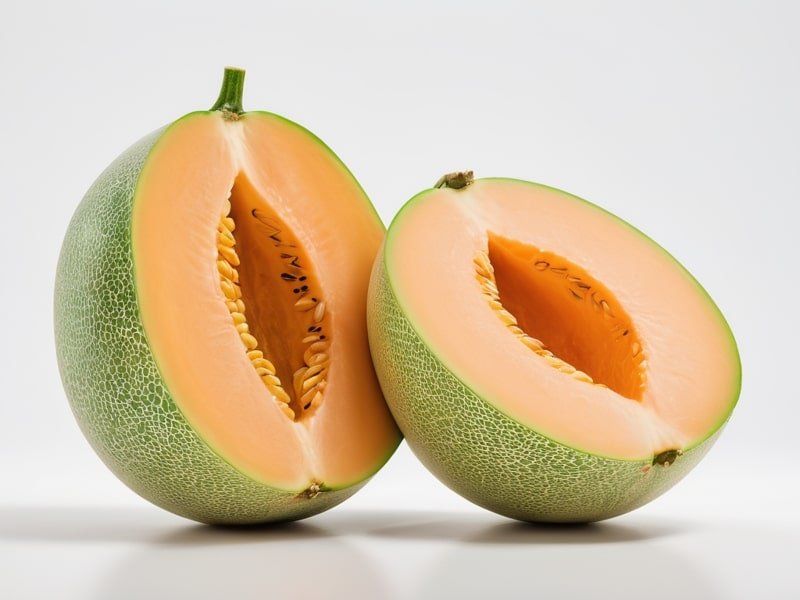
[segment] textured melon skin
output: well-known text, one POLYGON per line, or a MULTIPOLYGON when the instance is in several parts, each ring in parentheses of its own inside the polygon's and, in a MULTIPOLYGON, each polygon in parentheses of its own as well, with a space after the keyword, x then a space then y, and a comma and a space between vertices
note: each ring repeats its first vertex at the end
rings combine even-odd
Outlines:
POLYGON ((671 466, 651 465, 651 460, 627 461, 594 456, 558 443, 517 422, 477 395, 453 375, 428 347, 405 315, 393 291, 385 270, 385 245, 378 254, 370 283, 367 315, 370 344, 374 365, 387 402, 396 421, 412 450, 425 466, 447 486, 474 503, 505 516, 525 521, 550 522, 588 522, 609 518, 642 506, 674 485, 700 461, 720 434, 722 427, 700 444, 682 454, 671 466))
POLYGON ((212 451, 187 423, 163 381, 141 323, 134 278, 131 239, 131 215, 137 181, 149 153, 168 128, 147 135, 116 159, 91 186, 74 214, 63 243, 56 276, 54 314, 57 355, 62 379, 74 414, 85 436, 106 465, 130 488, 153 503, 179 515, 205 523, 238 524, 291 520, 310 516, 337 505, 364 485, 366 480, 344 489, 325 491, 314 498, 298 497, 298 492, 274 489, 245 475, 212 451))

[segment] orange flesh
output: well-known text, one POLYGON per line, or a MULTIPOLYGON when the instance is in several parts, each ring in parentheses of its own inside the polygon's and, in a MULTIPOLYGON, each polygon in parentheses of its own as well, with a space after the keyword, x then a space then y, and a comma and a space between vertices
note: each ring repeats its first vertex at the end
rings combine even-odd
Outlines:
POLYGON ((696 283, 654 244, 609 214, 556 190, 509 180, 480 180, 461 190, 443 189, 429 192, 403 209, 387 237, 385 259, 392 288, 418 332, 447 367, 479 395, 516 420, 566 445, 602 456, 632 460, 652 457, 664 451, 686 449, 705 439, 728 415, 738 380, 738 362, 729 330, 709 299, 700 291, 696 283), (514 315, 519 330, 541 341, 554 356, 591 376, 592 384, 558 370, 544 357, 530 350, 492 308, 476 279, 473 257, 488 253, 503 309, 514 315))
POLYGON ((644 374, 640 366, 643 356, 639 339, 629 317, 609 290, 578 266, 557 255, 488 233, 488 253, 494 272, 502 305, 517 318, 520 328, 540 341, 558 357, 592 377, 594 382, 603 384, 619 394, 634 400, 641 400, 644 374))
POLYGON ((366 291, 371 264, 383 236, 383 228, 349 174, 318 141, 295 125, 267 113, 246 113, 237 121, 224 121, 219 113, 196 113, 175 123, 157 144, 146 164, 138 186, 133 217, 133 237, 139 304, 148 341, 176 403, 195 430, 217 453, 244 472, 274 487, 300 491, 314 484, 335 488, 349 485, 372 473, 396 446, 399 435, 383 401, 370 361, 364 316, 366 291), (293 390, 292 373, 303 364, 304 340, 313 313, 296 311, 294 288, 279 275, 287 270, 281 244, 291 244, 310 282, 326 303, 324 324, 331 348, 323 403, 304 413, 293 390), (248 325, 265 357, 274 363, 283 388, 291 395, 297 419, 289 419, 254 369, 227 306, 217 265, 217 228, 229 197, 239 260, 238 275, 248 325), (280 243, 269 235, 277 225, 280 243))

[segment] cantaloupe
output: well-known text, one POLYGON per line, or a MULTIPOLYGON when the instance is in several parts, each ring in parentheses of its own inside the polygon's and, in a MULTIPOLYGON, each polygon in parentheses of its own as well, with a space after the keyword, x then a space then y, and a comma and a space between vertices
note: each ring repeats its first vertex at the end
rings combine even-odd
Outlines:
POLYGON ((368 304, 368 327, 373 359, 386 399, 412 450, 435 475, 469 500, 503 515, 526 521, 579 522, 600 520, 630 511, 663 493, 695 466, 718 437, 737 400, 740 386, 740 362, 734 338, 720 311, 696 280, 656 243, 620 219, 570 194, 542 185, 510 179, 471 179, 471 173, 458 173, 443 178, 439 185, 412 198, 395 217, 373 268, 368 304))
POLYGON ((59 261, 55 289, 55 328, 58 359, 63 382, 79 425, 102 459, 129 487, 156 504, 188 518, 211 523, 248 523, 297 519, 325 510, 355 493, 398 447, 400 435, 385 404, 370 361, 365 320, 366 293, 371 267, 385 229, 360 186, 339 159, 314 135, 293 122, 268 112, 244 112, 241 103, 244 72, 227 68, 219 100, 210 111, 193 112, 140 140, 115 160, 90 188, 69 224, 59 261))

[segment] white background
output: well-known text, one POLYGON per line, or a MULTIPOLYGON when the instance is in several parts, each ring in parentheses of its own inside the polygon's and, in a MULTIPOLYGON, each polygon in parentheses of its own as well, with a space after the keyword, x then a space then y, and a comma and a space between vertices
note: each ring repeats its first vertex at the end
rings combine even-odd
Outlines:
POLYGON ((312 598, 587 597, 800 598, 793 571, 800 546, 797 421, 798 255, 800 152, 800 11, 793 2, 428 2, 377 3, 245 2, 3 2, 0 20, 0 161, 3 275, 0 311, 0 597, 11 598, 241 597, 312 598), (679 486, 641 510, 599 525, 565 529, 523 526, 477 509, 436 482, 404 446, 364 490, 336 510, 286 528, 236 532, 198 526, 148 505, 117 481, 93 454, 74 423, 57 374, 52 331, 52 285, 60 242, 70 217, 88 185, 115 156, 148 131, 215 100, 223 66, 246 67, 245 108, 272 110, 304 124, 323 138, 353 170, 387 223, 405 200, 450 170, 473 168, 478 176, 509 176, 545 182, 592 200, 636 225, 672 252, 700 280, 725 313, 739 342, 744 374, 741 400, 726 431, 707 459, 679 486))

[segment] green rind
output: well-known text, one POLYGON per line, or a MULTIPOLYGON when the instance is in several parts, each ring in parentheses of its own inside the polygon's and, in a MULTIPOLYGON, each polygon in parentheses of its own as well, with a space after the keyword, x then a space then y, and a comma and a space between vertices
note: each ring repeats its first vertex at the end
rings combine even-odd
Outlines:
POLYGON ((347 488, 322 492, 314 498, 298 497, 298 492, 272 488, 243 474, 212 451, 187 423, 164 383, 142 328, 135 284, 131 240, 131 216, 139 174, 157 141, 168 132, 168 128, 155 131, 132 146, 106 169, 88 191, 72 218, 62 246, 55 283, 54 314, 57 355, 63 383, 79 426, 100 457, 119 478, 142 497, 176 514, 205 523, 238 524, 299 519, 327 510, 356 492, 367 480, 347 488))
POLYGON ((626 461, 594 456, 556 442, 517 422, 495 408, 456 378, 431 351, 406 317, 390 284, 385 267, 385 248, 381 249, 375 264, 370 284, 367 317, 372 357, 383 391, 394 417, 413 451, 431 472, 452 489, 474 503, 505 516, 526 521, 573 522, 595 521, 619 515, 643 505, 663 493, 683 477, 700 461, 720 434, 721 428, 700 444, 682 454, 671 466, 651 465, 650 460, 626 461))

